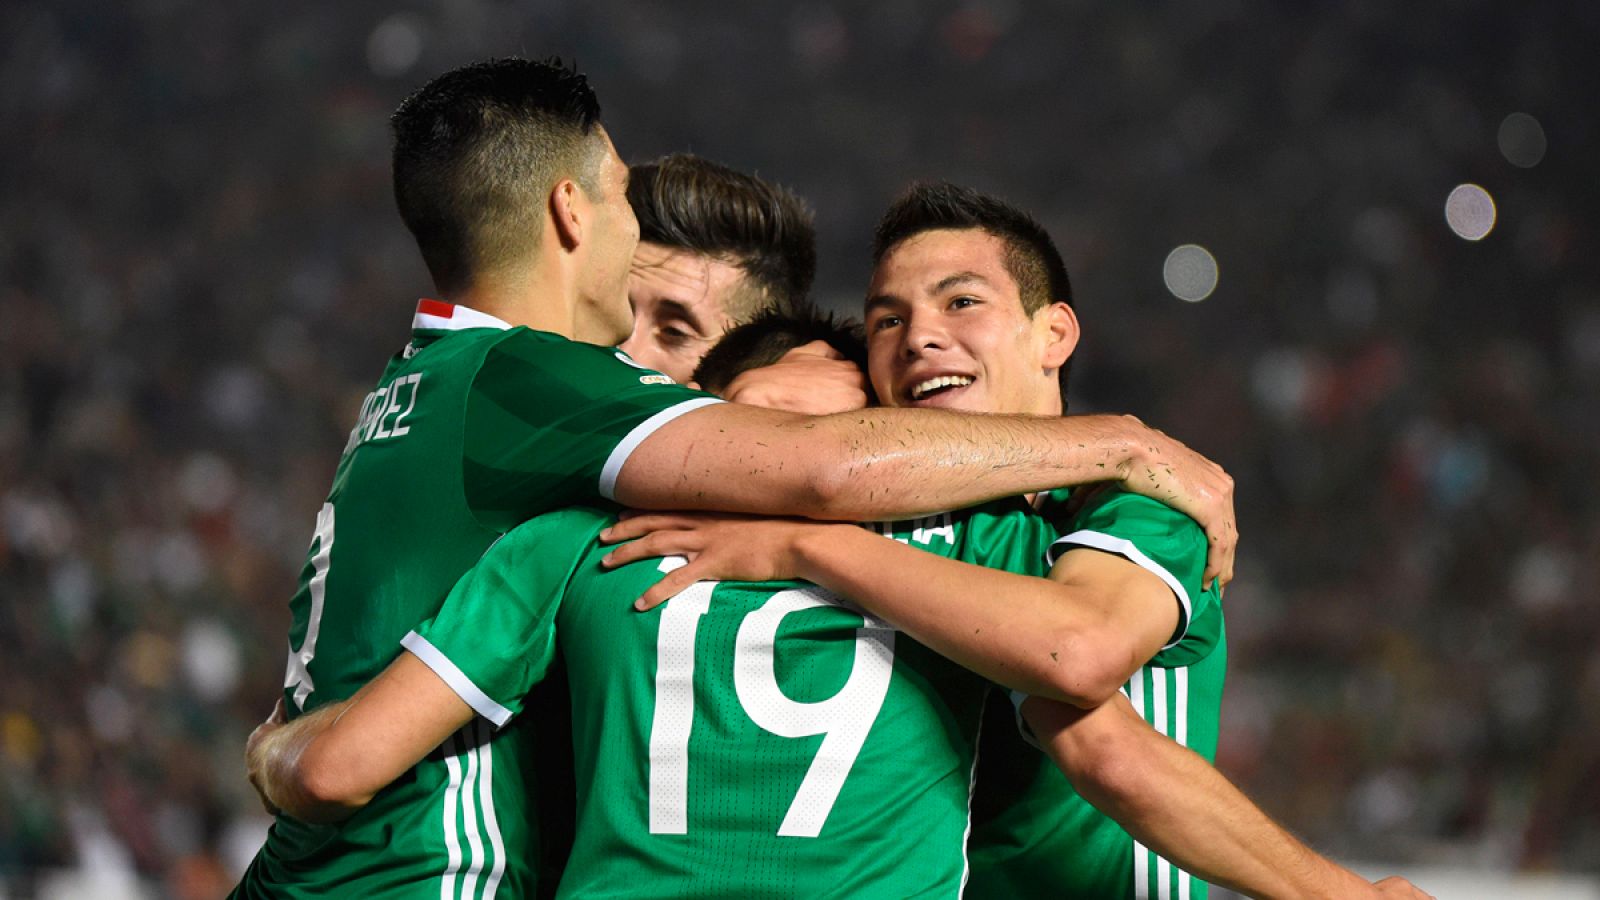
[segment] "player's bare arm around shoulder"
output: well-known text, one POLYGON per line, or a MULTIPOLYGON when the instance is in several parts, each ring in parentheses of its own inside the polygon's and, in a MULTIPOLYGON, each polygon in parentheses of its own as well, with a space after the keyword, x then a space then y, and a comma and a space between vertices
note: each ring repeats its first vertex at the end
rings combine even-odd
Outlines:
POLYGON ((1203 758, 1153 730, 1120 694, 1099 708, 1085 710, 1032 696, 1022 702, 1021 713, 1041 745, 1085 799, 1120 824, 1138 841, 1196 876, 1254 898, 1425 898, 1429 896, 1401 878, 1389 878, 1374 884, 1313 851, 1273 821, 1203 758))
POLYGON ((250 736, 246 750, 247 775, 270 813, 283 813, 310 823, 341 821, 369 803, 375 794, 411 768, 476 714, 437 674, 410 652, 402 652, 392 664, 348 700, 330 703, 285 724, 282 705, 250 736))
POLYGON ((976 415, 936 410, 866 409, 815 417, 724 402, 688 412, 655 430, 630 454, 618 474, 615 496, 623 504, 652 509, 710 509, 840 520, 899 519, 1057 487, 1111 480, 1186 512, 1202 525, 1210 542, 1205 578, 1231 579, 1237 528, 1233 508, 1233 480, 1216 464, 1130 416, 1095 415, 1063 417, 976 415))
POLYGON ((689 561, 642 595, 637 608, 650 609, 698 580, 808 580, 845 596, 941 654, 1008 688, 1088 707, 1102 704, 1172 635, 1178 622, 1178 607, 1169 588, 1155 576, 1121 558, 1089 550, 1068 552, 1057 562, 1050 579, 1014 574, 937 556, 856 526, 789 520, 759 520, 715 514, 646 514, 627 517, 601 536, 608 542, 629 541, 607 555, 608 566, 658 556, 683 556, 689 561))

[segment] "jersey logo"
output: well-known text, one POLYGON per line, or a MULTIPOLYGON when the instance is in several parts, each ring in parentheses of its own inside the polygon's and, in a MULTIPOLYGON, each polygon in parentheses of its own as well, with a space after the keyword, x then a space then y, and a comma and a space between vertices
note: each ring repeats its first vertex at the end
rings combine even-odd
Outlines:
POLYGON ((639 380, 641 384, 654 385, 669 385, 677 383, 671 377, 663 374, 642 375, 639 380))

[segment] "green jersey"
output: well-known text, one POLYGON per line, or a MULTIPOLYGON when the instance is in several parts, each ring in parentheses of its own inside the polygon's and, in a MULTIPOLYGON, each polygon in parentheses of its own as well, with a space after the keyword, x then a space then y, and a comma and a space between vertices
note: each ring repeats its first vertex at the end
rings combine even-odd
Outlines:
MULTIPOLYGON (((978 776, 971 847, 972 877, 968 895, 975 898, 1038 896, 1115 900, 1119 898, 1205 898, 1208 887, 1133 840, 1119 825, 1083 800, 1049 759, 1024 743, 1014 729, 985 728, 978 776)), ((1200 588, 1208 543, 1195 521, 1156 501, 1115 489, 1098 489, 1062 522, 1064 534, 1051 549, 1051 560, 1070 549, 1087 548, 1120 555, 1157 575, 1171 588, 1181 610, 1174 639, 1133 675, 1123 689, 1136 709, 1156 730, 1214 761, 1226 660, 1226 647, 1219 593, 1200 588)))
MULTIPOLYGON (((290 649, 284 696, 291 716, 348 697, 392 661, 406 632, 437 611, 452 586, 502 533, 534 515, 571 504, 609 499, 618 473, 634 447, 675 416, 717 400, 632 365, 617 352, 508 324, 465 307, 425 300, 419 304, 411 342, 393 358, 364 405, 337 467, 291 607, 290 649)), ((510 729, 491 745, 484 724, 475 722, 341 825, 315 826, 280 816, 236 892, 240 896, 474 897, 526 893, 533 879, 532 787, 521 759, 521 729, 510 729)))
MULTIPOLYGON (((964 848, 977 737, 988 684, 827 591, 805 583, 699 582, 649 613, 635 612, 630 603, 682 560, 650 560, 611 571, 600 568, 595 536, 611 519, 601 512, 574 508, 536 519, 509 533, 455 589, 438 615, 406 638, 406 644, 490 722, 517 724, 523 696, 559 645, 570 684, 578 803, 575 844, 559 889, 563 897, 954 897, 966 879, 964 848)), ((1018 500, 881 528, 886 535, 944 556, 1042 575, 1053 528, 1018 500)))

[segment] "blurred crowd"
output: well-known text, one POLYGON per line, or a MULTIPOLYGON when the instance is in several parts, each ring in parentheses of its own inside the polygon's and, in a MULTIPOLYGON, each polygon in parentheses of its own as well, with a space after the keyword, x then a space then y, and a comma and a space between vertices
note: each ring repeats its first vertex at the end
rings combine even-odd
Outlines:
POLYGON ((816 206, 821 236, 820 302, 853 313, 867 272, 867 237, 876 214, 911 177, 944 177, 996 192, 1034 210, 1054 230, 1072 269, 1086 335, 1074 373, 1072 409, 1131 411, 1220 461, 1237 477, 1242 537, 1239 577, 1226 593, 1231 659, 1219 765, 1317 848, 1349 858, 1600 872, 1600 618, 1591 607, 1600 575, 1600 181, 1592 177, 1597 76, 1585 61, 1600 30, 1600 6, 1459 0, 1446 4, 1194 2, 1160 5, 1020 2, 674 4, 624 1, 215 4, 178 0, 20 0, 0 7, 0 114, 12 133, 0 149, 0 779, 0 895, 70 890, 214 896, 230 886, 267 827, 242 773, 242 744, 281 686, 290 594, 337 457, 364 394, 407 333, 412 302, 432 288, 389 199, 386 115, 413 87, 446 68, 487 55, 562 53, 591 74, 624 159, 688 149, 794 186, 816 206), (1162 260, 1182 244, 1202 244, 1218 261, 1219 284, 1201 303, 1182 303, 1163 285, 1162 260), (1463 240, 1445 221, 1445 197, 1462 182, 1484 187, 1498 216, 1483 240, 1463 240))

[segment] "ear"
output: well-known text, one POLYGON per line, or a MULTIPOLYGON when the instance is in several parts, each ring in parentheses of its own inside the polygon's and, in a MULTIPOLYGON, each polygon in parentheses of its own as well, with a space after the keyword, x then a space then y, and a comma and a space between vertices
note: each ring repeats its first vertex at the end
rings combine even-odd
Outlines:
POLYGON ((1064 302, 1055 302, 1038 313, 1046 318, 1043 325, 1046 331, 1046 346, 1042 361, 1045 368, 1053 370, 1062 368, 1075 350, 1080 336, 1079 324, 1073 309, 1064 302))
POLYGON ((570 179, 562 179, 554 187, 549 196, 549 207, 555 234, 564 250, 572 251, 583 241, 585 220, 587 215, 586 198, 576 183, 570 179))

